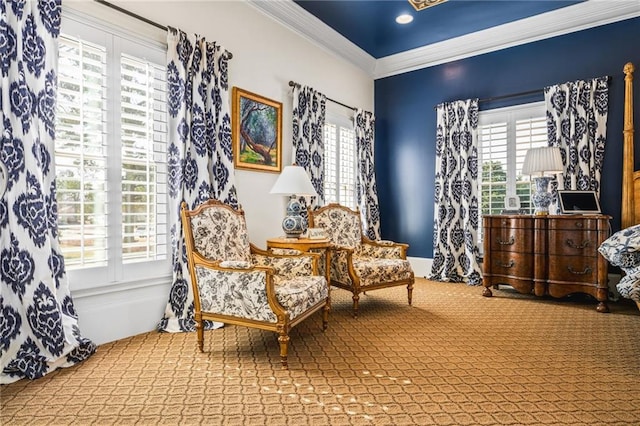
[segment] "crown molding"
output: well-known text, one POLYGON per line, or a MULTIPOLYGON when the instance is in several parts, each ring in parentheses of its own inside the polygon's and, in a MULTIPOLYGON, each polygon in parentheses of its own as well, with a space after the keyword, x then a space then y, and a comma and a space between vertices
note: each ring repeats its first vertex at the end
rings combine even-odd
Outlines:
POLYGON ((590 0, 581 3, 473 33, 430 45, 381 58, 377 60, 374 79, 386 77, 482 54, 578 31, 640 16, 640 9, 638 1, 604 1, 590 0))
POLYGON ((376 59, 304 9, 291 0, 279 0, 275 1, 259 0, 248 0, 249 4, 259 11, 327 51, 353 64, 364 71, 368 75, 373 77, 376 66, 376 59))
POLYGON ((426 46, 376 59, 291 0, 247 0, 250 5, 325 50, 355 65, 374 79, 387 77, 528 43, 632 18, 640 16, 639 0, 589 0, 556 10, 426 46))

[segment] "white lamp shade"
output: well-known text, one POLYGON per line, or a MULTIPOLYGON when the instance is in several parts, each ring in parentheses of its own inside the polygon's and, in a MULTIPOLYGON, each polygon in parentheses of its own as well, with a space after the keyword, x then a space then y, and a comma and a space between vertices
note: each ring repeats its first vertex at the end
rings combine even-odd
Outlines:
POLYGON ((309 196, 316 196, 317 194, 306 171, 301 166, 290 165, 292 166, 285 166, 282 172, 276 181, 270 192, 272 194, 290 195, 309 196))
POLYGON ((560 173, 564 171, 561 155, 560 151, 558 147, 540 147, 529 149, 526 153, 522 169, 522 173, 528 175, 532 175, 548 173, 560 173))

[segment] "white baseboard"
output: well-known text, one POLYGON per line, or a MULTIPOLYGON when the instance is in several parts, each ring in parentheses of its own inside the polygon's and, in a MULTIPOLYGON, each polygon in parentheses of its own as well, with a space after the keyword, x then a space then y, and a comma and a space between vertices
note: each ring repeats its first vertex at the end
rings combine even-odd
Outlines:
POLYGON ((426 278, 430 275, 433 259, 429 258, 407 257, 407 259, 410 263, 416 277, 426 278))
POLYGON ((96 289, 89 291, 72 292, 75 309, 78 315, 78 324, 82 336, 89 339, 98 345, 140 334, 155 330, 163 316, 169 296, 170 286, 170 279, 163 282, 147 283, 147 285, 128 288, 119 287, 117 291, 108 288, 96 289))

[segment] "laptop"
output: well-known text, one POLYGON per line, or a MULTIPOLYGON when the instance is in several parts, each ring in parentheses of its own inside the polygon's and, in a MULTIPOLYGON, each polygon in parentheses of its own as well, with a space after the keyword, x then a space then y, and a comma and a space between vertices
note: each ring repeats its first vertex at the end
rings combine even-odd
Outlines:
POLYGON ((560 212, 563 214, 601 214, 601 209, 596 191, 561 190, 558 190, 560 212))

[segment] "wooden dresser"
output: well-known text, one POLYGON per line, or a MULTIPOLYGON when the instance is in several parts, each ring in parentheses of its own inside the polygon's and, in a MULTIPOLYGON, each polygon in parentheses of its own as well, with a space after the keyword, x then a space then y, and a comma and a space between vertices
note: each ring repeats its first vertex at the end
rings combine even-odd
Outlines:
POLYGON ((608 296, 607 262, 597 251, 598 247, 610 235, 609 216, 603 215, 553 215, 543 216, 521 215, 489 215, 483 217, 484 237, 483 282, 484 289, 483 295, 489 297, 493 295, 490 287, 500 284, 508 284, 521 293, 533 293, 538 296, 563 297, 573 293, 587 293, 598 300, 597 312, 610 312, 607 304, 608 296))

